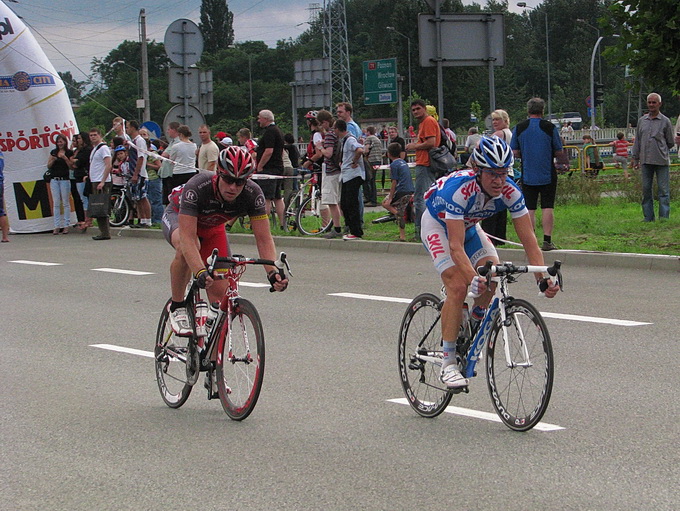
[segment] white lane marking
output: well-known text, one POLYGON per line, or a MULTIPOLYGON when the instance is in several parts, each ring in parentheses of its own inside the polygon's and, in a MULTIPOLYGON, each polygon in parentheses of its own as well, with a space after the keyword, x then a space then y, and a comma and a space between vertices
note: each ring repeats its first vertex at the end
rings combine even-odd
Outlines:
MULTIPOLYGON (((453 406, 449 406, 445 409, 445 413, 447 413, 469 417, 496 422, 503 422, 496 414, 453 406)), ((566 428, 560 426, 542 422, 539 422, 533 429, 544 432, 562 430, 566 428)), ((409 404, 406 398, 399 398, 395 399, 390 399, 387 401, 399 404, 408 405, 409 404)))
MULTIPOLYGON (((578 315, 545 312, 541 312, 543 317, 548 318, 568 320, 607 324, 619 326, 636 326, 649 325, 654 323, 626 320, 622 320, 611 318, 606 318, 578 315)), ((380 301, 402 303, 411 303, 411 299, 362 294, 352 293, 332 293, 328 296, 335 296, 358 299, 380 301)))
POLYGON ((152 275, 155 273, 149 272, 137 271, 112 268, 95 268, 91 271, 97 271, 104 272, 121 274, 136 275, 138 276, 143 275, 152 275))
POLYGON ((49 266, 55 266, 62 265, 62 263, 58 263, 42 262, 38 261, 22 260, 12 260, 14 261, 9 261, 7 262, 13 263, 24 264, 28 265, 49 266))
POLYGON ((89 346, 93 347, 113 351, 151 358, 154 358, 154 353, 152 352, 118 346, 114 345, 106 344, 94 344, 89 346))
POLYGON ((392 297, 381 296, 375 295, 370 295, 351 293, 330 293, 329 296, 335 296, 360 299, 391 302, 402 303, 410 303, 413 299, 408 299, 392 297))
POLYGON ((599 323, 621 326, 640 326, 653 324, 648 322, 641 322, 608 318, 604 318, 588 316, 566 314, 545 312, 541 312, 542 316, 546 318, 562 319, 569 320, 599 323))

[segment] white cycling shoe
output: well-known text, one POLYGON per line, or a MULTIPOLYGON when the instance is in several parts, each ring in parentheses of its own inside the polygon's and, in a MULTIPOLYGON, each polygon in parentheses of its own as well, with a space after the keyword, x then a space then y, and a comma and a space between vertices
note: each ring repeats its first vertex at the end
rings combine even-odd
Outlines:
POLYGON ((452 389, 467 387, 469 383, 468 379, 465 378, 455 364, 451 364, 443 369, 440 375, 440 380, 445 384, 447 388, 452 389))
POLYGON ((176 335, 181 336, 191 336, 193 332, 189 320, 185 307, 180 307, 173 311, 169 311, 169 316, 172 330, 176 335))

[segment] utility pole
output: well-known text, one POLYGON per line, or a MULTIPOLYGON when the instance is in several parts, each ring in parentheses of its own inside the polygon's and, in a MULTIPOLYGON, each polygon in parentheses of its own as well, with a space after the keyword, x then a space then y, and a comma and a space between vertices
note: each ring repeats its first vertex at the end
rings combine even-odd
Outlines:
POLYGON ((151 120, 150 107, 149 77, 148 66, 147 42, 146 31, 146 20, 145 9, 141 8, 139 18, 140 32, 141 54, 142 80, 143 98, 144 103, 143 122, 147 122, 151 120))

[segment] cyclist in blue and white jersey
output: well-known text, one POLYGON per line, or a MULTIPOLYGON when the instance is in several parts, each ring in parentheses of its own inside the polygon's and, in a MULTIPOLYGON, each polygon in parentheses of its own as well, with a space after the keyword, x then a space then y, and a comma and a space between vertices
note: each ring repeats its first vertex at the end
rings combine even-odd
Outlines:
MULTIPOLYGON (((544 265, 543 256, 536 239, 522 192, 507 174, 514 161, 512 151, 503 140, 495 136, 482 138, 467 163, 472 167, 438 179, 425 194, 426 208, 422 216, 421 238, 433 259, 434 266, 439 272, 447 294, 441 313, 444 358, 442 366, 441 380, 449 388, 459 388, 467 386, 468 382, 462 375, 456 363, 456 339, 462 319, 462 306, 469 289, 475 296, 475 307, 487 308, 493 294, 493 289, 487 288, 486 281, 477 275, 475 268, 483 265, 489 260, 499 262, 495 247, 481 228, 480 221, 505 209, 509 210, 517 233, 531 265, 544 265)), ((552 298, 560 288, 552 283, 545 291, 546 296, 552 298)), ((536 273, 536 279, 540 286, 546 282, 541 273, 536 273)))

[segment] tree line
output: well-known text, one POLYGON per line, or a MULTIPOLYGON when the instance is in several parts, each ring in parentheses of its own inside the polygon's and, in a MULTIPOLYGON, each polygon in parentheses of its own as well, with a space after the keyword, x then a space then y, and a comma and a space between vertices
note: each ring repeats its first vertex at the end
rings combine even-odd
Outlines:
MULTIPOLYGON (((669 41, 652 21, 635 32, 630 30, 633 17, 622 6, 639 0, 546 0, 536 8, 520 14, 509 12, 507 2, 490 0, 484 5, 463 5, 460 0, 446 0, 441 12, 489 12, 505 14, 506 53, 505 66, 495 69, 496 106, 509 112, 513 124, 526 116, 525 103, 532 96, 547 98, 546 33, 546 15, 550 55, 552 112, 578 111, 587 119, 586 99, 590 90, 590 61, 593 47, 599 35, 603 36, 602 55, 596 59, 595 80, 604 85, 604 116, 597 119, 598 125, 623 127, 636 121, 647 93, 654 90, 662 94, 665 104, 662 110, 672 117, 680 113, 680 101, 673 95, 680 82, 678 74, 680 48, 676 47, 679 30, 669 41), (632 53, 629 45, 637 37, 650 39, 656 52, 644 56, 645 47, 638 45, 632 53), (658 52, 664 42, 669 45, 666 66, 658 52), (624 22, 629 29, 616 38, 624 22), (626 62, 635 62, 634 68, 626 67, 626 62)), ((252 84, 254 116, 261 109, 272 109, 284 131, 291 131, 291 89, 294 61, 320 57, 323 53, 322 20, 312 20, 308 29, 297 38, 278 41, 274 48, 261 41, 234 43, 231 13, 225 0, 203 0, 200 24, 206 43, 198 68, 214 70, 214 113, 206 118, 212 126, 232 133, 241 127, 250 126, 250 88, 252 84)), ((410 39, 413 95, 436 105, 437 99, 436 69, 419 67, 417 15, 429 9, 423 0, 346 0, 347 27, 355 118, 396 118, 396 105, 364 105, 362 99, 362 61, 396 57, 399 75, 407 77, 408 45, 406 38, 385 27, 392 27, 410 39)), ((120 60, 140 69, 140 43, 133 41, 124 41, 103 58, 93 59, 91 68, 96 84, 88 89, 67 73, 61 74, 78 106, 76 117, 80 126, 108 126, 113 112, 129 118, 139 117, 134 103, 138 96, 136 71, 128 66, 116 64, 120 60)), ((470 125, 471 108, 481 111, 480 125, 489 110, 488 70, 484 67, 444 67, 444 95, 447 117, 456 131, 465 132, 470 125)), ((170 105, 167 95, 169 62, 161 42, 151 41, 148 45, 151 118, 160 125, 170 105)), ((661 15, 680 23, 680 13, 659 9, 661 15)), ((677 7, 674 0, 660 0, 656 3, 677 7)))

